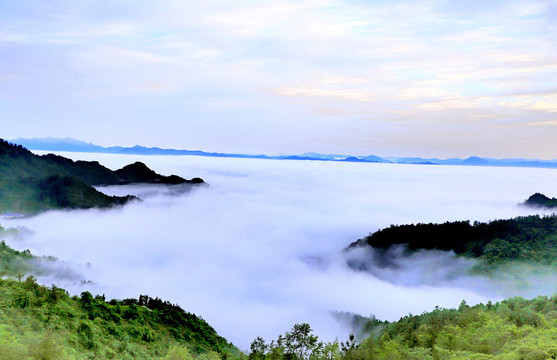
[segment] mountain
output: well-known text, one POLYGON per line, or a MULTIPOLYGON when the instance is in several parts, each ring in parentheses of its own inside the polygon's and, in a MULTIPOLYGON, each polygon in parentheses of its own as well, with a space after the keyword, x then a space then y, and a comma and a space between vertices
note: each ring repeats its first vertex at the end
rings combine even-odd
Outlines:
MULTIPOLYGON (((48 137, 50 138, 34 138, 30 139, 20 138, 12 141, 15 143, 20 144, 32 150, 53 151, 87 152, 100 153, 126 154, 145 155, 189 155, 215 157, 242 158, 263 159, 288 160, 307 160, 330 161, 342 161, 350 157, 346 155, 309 153, 299 155, 286 155, 270 156, 262 154, 235 154, 208 152, 197 150, 188 150, 166 149, 155 147, 146 147, 138 145, 131 147, 123 147, 119 146, 109 147, 104 147, 69 138, 62 139, 48 137)), ((389 161, 373 155, 362 157, 353 157, 356 159, 363 159, 363 162, 389 162, 389 161)), ((350 161, 361 161, 359 160, 347 160, 350 161)))
POLYGON ((462 165, 479 165, 481 166, 490 164, 488 163, 490 162, 486 160, 479 157, 473 156, 470 157, 462 161, 462 165))
POLYGON ((369 162, 387 163, 391 162, 383 158, 373 155, 367 155, 369 156, 365 156, 359 157, 362 159, 369 162))
POLYGON ((336 154, 323 154, 312 152, 308 152, 301 155, 303 156, 314 159, 325 160, 341 160, 346 158, 350 156, 346 155, 336 154))
POLYGON ((0 273, 0 305, 5 316, 0 317, 0 359, 169 359, 191 359, 205 353, 205 360, 241 358, 241 352, 232 344, 222 337, 201 317, 185 311, 178 305, 145 295, 135 298, 106 300, 104 295, 93 295, 85 290, 80 296, 71 296, 63 289, 55 285, 48 287, 37 284, 34 276, 49 274, 58 259, 51 257, 38 257, 31 254, 29 250, 19 251, 10 248, 3 240, 7 232, 18 230, 12 229, 6 230, 0 226, 0 273))
POLYGON ((169 176, 159 175, 143 164, 138 162, 127 166, 119 170, 113 171, 101 165, 95 161, 74 161, 61 156, 51 154, 40 156, 34 154, 22 146, 13 144, 0 139, 0 212, 33 213, 44 210, 62 208, 78 208, 107 207, 124 204, 137 198, 132 196, 120 197, 106 195, 96 190, 93 186, 100 185, 118 185, 134 183, 183 184, 195 185, 203 183, 202 179, 197 178, 187 180, 175 175, 169 176))
POLYGON ((443 161, 442 160, 435 158, 431 158, 409 157, 403 157, 399 158, 395 157, 387 157, 386 159, 392 162, 400 164, 425 164, 423 163, 432 164, 439 164, 443 161))
POLYGON ((14 143, 21 145, 26 148, 31 149, 49 151, 57 151, 80 152, 107 152, 106 148, 93 144, 70 138, 57 138, 49 137, 47 138, 35 138, 29 139, 19 138, 11 141, 14 143))
POLYGON ((380 157, 372 155, 367 155, 369 156, 364 156, 358 157, 354 156, 350 156, 344 159, 338 159, 334 161, 354 162, 358 162, 379 163, 389 163, 391 162, 380 157))
POLYGON ((535 193, 522 203, 522 205, 537 208, 556 208, 557 206, 557 199, 555 198, 550 198, 540 193, 535 193))
POLYGON ((187 155, 217 157, 263 159, 287 160, 335 161, 386 163, 433 165, 456 165, 479 166, 514 167, 557 168, 557 160, 521 159, 523 158, 506 159, 484 158, 472 156, 465 159, 457 158, 440 159, 436 158, 406 157, 380 157, 373 155, 361 156, 333 154, 323 154, 312 152, 296 155, 285 154, 274 156, 259 154, 236 154, 207 152, 199 150, 187 150, 167 149, 156 147, 146 147, 138 145, 131 147, 123 147, 119 146, 105 147, 69 138, 50 138, 34 138, 30 139, 20 138, 12 141, 29 149, 47 151, 60 151, 145 155, 187 155))
POLYGON ((129 183, 150 183, 173 184, 181 184, 185 183, 194 184, 198 184, 203 183, 203 180, 199 178, 194 178, 190 180, 186 180, 176 175, 166 176, 160 175, 150 169, 144 164, 140 162, 136 162, 113 172, 123 181, 129 183))
POLYGON ((482 158, 474 156, 465 159, 453 158, 446 159, 411 157, 387 157, 386 159, 392 162, 402 164, 407 164, 452 165, 484 166, 505 167, 522 167, 545 168, 557 168, 557 160, 548 160, 526 159, 519 158, 509 159, 482 158))
MULTIPOLYGON (((338 160, 338 161, 351 162, 371 162, 364 159, 360 158, 359 158, 352 156, 342 160, 338 160)), ((373 162, 375 162, 374 160, 373 162)))
POLYGON ((70 138, 50 138, 31 138, 33 139, 19 138, 12 141, 12 142, 33 150, 52 151, 84 152, 95 153, 129 154, 138 155, 192 155, 201 156, 224 157, 241 157, 268 158, 264 155, 250 155, 234 154, 212 153, 196 150, 187 150, 165 149, 157 147, 146 147, 138 145, 131 147, 111 146, 113 147, 104 147, 70 138))
POLYGON ((394 266, 393 260, 397 248, 403 247, 403 257, 422 250, 431 250, 452 251, 457 255, 480 259, 483 264, 494 265, 512 261, 535 262, 546 264, 557 262, 557 244, 554 239, 557 228, 557 215, 544 216, 532 215, 503 220, 497 220, 486 223, 480 222, 458 221, 439 224, 419 224, 394 225, 377 231, 351 244, 346 250, 358 248, 369 248, 374 249, 372 259, 361 260, 357 258, 348 260, 351 268, 359 270, 367 270, 374 264, 384 267, 394 266))
POLYGON ((520 297, 516 297, 493 303, 489 301, 485 304, 469 305, 463 300, 458 308, 448 309, 436 307, 433 311, 417 315, 410 314, 391 324, 373 324, 379 331, 378 335, 368 337, 357 346, 344 355, 343 359, 445 359, 450 360, 481 359, 515 359, 530 360, 555 359, 557 355, 557 347, 554 339, 555 325, 556 297, 539 296, 529 300, 520 297))

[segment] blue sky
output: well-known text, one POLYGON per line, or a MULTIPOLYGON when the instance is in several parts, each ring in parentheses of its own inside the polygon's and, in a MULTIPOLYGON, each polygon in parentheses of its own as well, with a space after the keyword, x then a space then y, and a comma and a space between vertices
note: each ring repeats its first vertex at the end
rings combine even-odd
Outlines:
POLYGON ((102 145, 142 145, 213 151, 256 153, 300 153, 308 151, 387 156, 471 156, 557 158, 557 4, 557 0, 475 1, 418 0, 414 1, 275 0, 201 1, 8 1, 0 0, 0 106, 3 138, 32 137, 72 137, 102 145))

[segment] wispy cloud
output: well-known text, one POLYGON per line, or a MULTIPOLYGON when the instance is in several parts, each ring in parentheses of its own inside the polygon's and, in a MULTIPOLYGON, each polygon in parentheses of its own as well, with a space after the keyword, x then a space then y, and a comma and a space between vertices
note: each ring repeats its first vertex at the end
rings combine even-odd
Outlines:
MULTIPOLYGON (((62 133, 46 135, 71 136, 112 145, 120 138, 92 128, 66 126, 73 119, 115 126, 130 144, 162 145, 143 135, 156 117, 161 124, 169 146, 252 152, 299 152, 325 149, 355 153, 374 151, 394 132, 407 132, 406 123, 418 123, 435 111, 440 123, 450 124, 481 113, 500 122, 514 121, 508 111, 524 111, 530 122, 545 121, 544 113, 553 113, 552 99, 537 99, 528 107, 519 98, 515 104, 486 101, 484 97, 496 98, 510 92, 538 93, 554 87, 556 47, 551 20, 555 4, 545 1, 490 2, 481 6, 477 2, 413 1, 365 2, 341 0, 268 1, 264 3, 245 0, 224 4, 208 0, 197 4, 169 0, 155 3, 147 2, 100 4, 93 2, 30 2, 1 8, 0 42, 6 55, 0 60, 4 71, 0 97, 6 104, 7 117, 15 117, 25 127, 6 127, 7 137, 38 136, 56 127, 62 133), (213 140, 214 129, 227 128, 227 123, 235 123, 239 141, 213 140), (355 142, 341 141, 335 137, 338 126, 350 129, 355 142), (390 123, 384 127, 374 127, 373 132, 363 125, 370 116, 390 123), (378 139, 377 145, 353 146, 371 137, 378 139), (273 132, 252 125, 264 121, 273 132), (303 135, 300 129, 312 129, 313 139, 303 135), (229 108, 232 102, 244 103, 240 110, 229 108), (45 121, 59 126, 44 128, 45 121), (128 128, 132 118, 137 130, 128 128), (320 148, 308 148, 319 141, 320 148), (49 121, 36 120, 38 114, 49 121)), ((454 142, 449 146, 434 151, 461 155, 468 150, 454 142)), ((508 132, 500 140, 514 143, 521 134, 508 132)), ((541 148, 521 147, 523 151, 539 157, 541 148)), ((455 138, 464 135, 448 125, 445 130, 455 138)), ((495 142, 486 155, 497 156, 498 146, 495 142)), ((544 152, 553 153, 553 147, 544 147, 544 152)), ((407 146, 395 142, 391 148, 407 146)))

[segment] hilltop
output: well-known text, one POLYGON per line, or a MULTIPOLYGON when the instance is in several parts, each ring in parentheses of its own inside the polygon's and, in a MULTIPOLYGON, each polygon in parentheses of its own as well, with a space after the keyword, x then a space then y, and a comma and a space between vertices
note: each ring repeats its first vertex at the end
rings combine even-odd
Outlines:
POLYGON ((165 184, 169 185, 184 184, 194 185, 203 183, 203 179, 197 178, 187 180, 175 175, 168 176, 160 175, 148 168, 145 164, 138 162, 128 165, 121 169, 113 171, 94 161, 74 161, 61 156, 51 154, 40 156, 34 154, 22 146, 10 143, 0 139, 0 212, 34 213, 49 209, 108 207, 116 205, 121 205, 138 198, 131 196, 119 197, 106 195, 96 190, 93 186, 104 185, 120 185, 134 183, 165 184))
POLYGON ((403 257, 421 250, 433 250, 450 251, 459 256, 479 259, 484 266, 491 267, 514 261, 539 263, 548 265, 557 264, 557 214, 542 217, 538 215, 515 217, 517 218, 484 222, 457 221, 438 224, 429 223, 394 225, 377 231, 351 244, 346 250, 361 248, 374 249, 372 259, 362 260, 357 258, 349 260, 349 265, 355 270, 366 270, 375 265, 382 267, 390 267, 395 266, 392 260, 393 250, 402 246, 404 250, 403 257))
POLYGON ((114 299, 107 301, 103 295, 93 295, 85 290, 78 296, 69 296, 65 290, 54 285, 47 287, 38 284, 33 276, 29 276, 23 281, 8 279, 0 279, 0 305, 5 315, 0 318, 0 358, 7 359, 177 359, 176 354, 189 355, 189 359, 193 360, 192 355, 200 359, 240 358, 241 353, 235 346, 219 335, 207 322, 197 315, 187 312, 175 304, 145 295, 124 300, 114 299))
POLYGON ((522 203, 522 205, 535 208, 545 208, 549 209, 557 207, 557 199, 555 198, 550 198, 540 193, 535 193, 522 203))

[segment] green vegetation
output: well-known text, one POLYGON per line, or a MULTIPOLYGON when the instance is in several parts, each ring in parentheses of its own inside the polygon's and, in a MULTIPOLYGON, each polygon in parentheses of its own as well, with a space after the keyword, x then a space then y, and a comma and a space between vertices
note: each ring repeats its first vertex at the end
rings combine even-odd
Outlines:
POLYGON ((512 261, 534 262, 546 264, 552 264, 557 262, 557 215, 543 216, 534 215, 505 220, 496 220, 488 223, 476 222, 472 224, 468 221, 446 222, 442 224, 418 224, 391 226, 376 232, 351 244, 349 248, 361 246, 370 246, 377 250, 376 256, 380 257, 379 261, 388 267, 389 263, 387 250, 396 245, 405 245, 408 253, 423 249, 453 251, 458 255, 482 259, 485 263, 494 265, 512 261))
MULTIPOLYGON (((270 344, 266 344, 264 339, 260 337, 256 338, 251 344, 250 349, 249 360, 278 360, 282 359, 295 360, 307 360, 336 359, 340 359, 343 350, 346 351, 345 343, 340 345, 338 341, 324 343, 319 341, 317 336, 313 334, 309 323, 295 324, 291 331, 287 331, 284 335, 279 335, 277 341, 273 340, 270 344)), ((346 346, 354 348, 355 344, 353 337, 349 346, 348 342, 346 346)))
POLYGON ((18 231, 15 229, 5 229, 0 224, 0 276, 4 277, 6 276, 19 279, 20 281, 26 274, 44 275, 48 275, 50 271, 44 265, 48 263, 54 263, 58 261, 56 258, 49 256, 38 257, 31 254, 29 250, 19 251, 13 249, 7 245, 3 239, 7 237, 14 237, 18 235, 18 231))
POLYGON ((186 180, 178 176, 164 176, 156 173, 140 162, 129 165, 117 171, 113 171, 101 165, 97 162, 76 161, 52 154, 37 156, 21 146, 9 143, 0 138, 0 212, 33 213, 49 209, 105 207, 124 204, 129 201, 136 198, 132 196, 122 197, 108 196, 96 190, 91 186, 98 185, 117 185, 133 183, 153 183, 173 185, 178 184, 199 184, 204 182, 198 178, 186 180))
MULTIPOLYGON (((343 353, 342 358, 347 359, 525 359, 557 359, 557 296, 550 297, 540 296, 532 300, 516 297, 494 304, 468 306, 464 301, 458 309, 439 309, 417 316, 410 315, 390 324, 368 324, 368 333, 373 335, 366 338, 355 348, 343 353)), ((446 222, 441 224, 424 224, 394 225, 376 232, 350 245, 348 249, 359 247, 373 247, 374 263, 387 267, 392 265, 390 250, 396 246, 403 246, 405 256, 421 250, 453 251, 456 255, 480 259, 479 264, 473 269, 482 272, 519 262, 557 266, 557 215, 543 216, 520 216, 513 219, 471 223, 467 221, 446 222)), ((352 263, 353 268, 365 268, 365 264, 352 263)))
POLYGON ((515 297, 495 304, 491 303, 469 306, 463 301, 458 309, 443 309, 437 308, 431 312, 416 316, 409 315, 389 324, 376 324, 379 328, 377 335, 368 337, 356 347, 352 338, 344 344, 336 342, 323 344, 312 334, 307 324, 295 325, 291 332, 268 345, 260 337, 253 341, 251 348, 250 359, 266 360, 291 359, 328 359, 338 359, 355 360, 365 359, 452 360, 480 359, 519 360, 540 360, 557 358, 557 296, 550 297, 540 296, 531 300, 515 297))
MULTIPOLYGON (((34 270, 32 265, 30 262, 34 257, 29 251, 25 251, 21 252, 13 249, 6 245, 4 241, 0 241, 0 274, 3 276, 19 277, 21 279, 22 276, 33 271, 34 270)), ((0 226, 0 231, 2 230, 0 226)))
POLYGON ((547 297, 541 296, 530 301, 517 297, 493 304, 469 306, 463 301, 458 309, 439 309, 417 316, 410 315, 388 325, 381 333, 379 338, 368 338, 356 349, 345 356, 350 359, 523 359, 548 359, 557 357, 557 297, 547 297))
MULTIPOLYGON (((18 251, 11 248, 2 240, 0 243, 0 276, 16 277, 20 280, 26 274, 45 275, 49 274, 48 269, 41 265, 45 262, 54 262, 59 261, 53 257, 38 257, 31 254, 29 250, 22 251, 18 251)), ((0 233, 2 230, 1 225, 0 227, 0 233)))
POLYGON ((187 359, 211 357, 216 359, 241 356, 239 350, 220 336, 202 319, 193 314, 186 312, 176 305, 143 295, 139 299, 113 300, 106 302, 103 296, 93 296, 88 292, 84 292, 79 296, 70 297, 64 290, 53 285, 49 287, 38 285, 32 275, 21 281, 5 279, 0 280, 0 359, 187 359))
MULTIPOLYGON (((111 300, 107 302, 103 296, 94 296, 87 291, 78 296, 69 296, 66 291, 54 285, 47 287, 39 285, 31 274, 22 281, 23 274, 40 273, 40 268, 34 267, 33 260, 39 259, 26 250, 22 252, 11 249, 3 240, 0 244, 0 269, 2 276, 0 280, 0 359, 167 359, 212 360, 241 357, 241 352, 225 339, 218 335, 214 329, 201 318, 185 311, 175 304, 142 294, 139 299, 111 300)), ((0 227, 0 232, 6 231, 0 227)))

